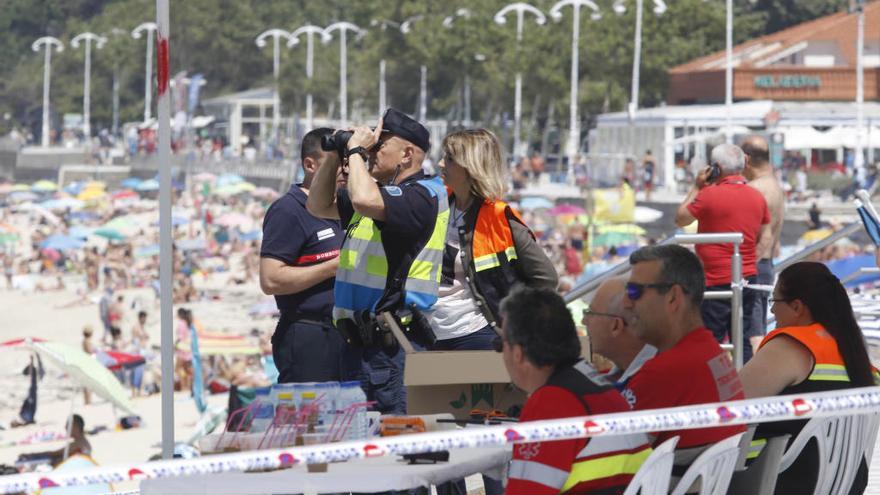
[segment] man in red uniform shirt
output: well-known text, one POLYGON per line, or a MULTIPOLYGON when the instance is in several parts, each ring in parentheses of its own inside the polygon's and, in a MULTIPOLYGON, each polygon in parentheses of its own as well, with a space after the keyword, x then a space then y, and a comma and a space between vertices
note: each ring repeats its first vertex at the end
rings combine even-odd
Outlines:
MULTIPOLYGON (((498 339, 496 350, 503 352, 503 360, 513 383, 528 393, 529 397, 520 416, 520 422, 630 411, 630 407, 617 390, 586 362, 580 359, 580 346, 574 322, 561 297, 551 289, 522 288, 511 293, 501 304, 503 336, 498 339)), ((646 434, 627 435, 517 444, 514 448, 506 494, 511 495, 533 495, 602 493, 607 494, 622 493, 635 473, 651 452, 646 434)))
MULTIPOLYGON (((742 259, 742 276, 751 283, 757 283, 757 246, 760 238, 772 235, 770 231, 770 216, 767 204, 762 194, 748 184, 743 174, 745 163, 745 155, 740 147, 730 144, 721 144, 712 149, 710 166, 700 172, 691 191, 679 208, 676 217, 676 225, 684 227, 698 220, 698 233, 715 233, 738 232, 743 233, 743 242, 740 247, 742 259)), ((733 244, 700 244, 695 251, 704 265, 707 291, 730 291, 733 244)), ((730 337, 731 317, 730 300, 707 300, 702 303, 702 319, 719 342, 730 337)), ((763 335, 762 322, 757 320, 756 306, 761 300, 756 291, 749 289, 743 291, 743 361, 748 361, 754 353, 748 338, 763 335)))
MULTIPOLYGON (((636 410, 663 408, 744 399, 743 388, 732 362, 703 324, 700 312, 704 289, 704 276, 700 261, 690 250, 677 245, 646 246, 631 254, 632 271, 625 288, 624 308, 630 313, 630 330, 643 341, 656 347, 658 351, 657 355, 645 363, 629 381, 623 393, 636 410)), ((654 446, 658 445, 672 436, 680 436, 676 452, 676 466, 687 466, 707 447, 725 438, 746 430, 744 425, 691 429, 655 433, 654 446)))

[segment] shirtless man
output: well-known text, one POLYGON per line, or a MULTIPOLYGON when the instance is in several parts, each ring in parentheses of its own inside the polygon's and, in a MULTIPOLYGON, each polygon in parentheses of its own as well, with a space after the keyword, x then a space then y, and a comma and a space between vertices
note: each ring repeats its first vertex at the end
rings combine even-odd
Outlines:
MULTIPOLYGON (((783 224, 785 208, 784 193, 778 181, 773 167, 769 162, 769 150, 767 141, 763 136, 753 135, 746 138, 741 147, 746 155, 746 164, 743 175, 749 180, 749 185, 759 191, 765 199, 770 213, 770 236, 761 236, 756 249, 758 257, 758 284, 765 285, 774 285, 774 280, 772 259, 779 253, 781 232, 783 224)), ((755 306, 757 311, 762 313, 755 315, 755 321, 761 321, 766 329, 769 292, 761 292, 760 303, 755 306)), ((752 348, 756 350, 763 336, 751 337, 752 348)))

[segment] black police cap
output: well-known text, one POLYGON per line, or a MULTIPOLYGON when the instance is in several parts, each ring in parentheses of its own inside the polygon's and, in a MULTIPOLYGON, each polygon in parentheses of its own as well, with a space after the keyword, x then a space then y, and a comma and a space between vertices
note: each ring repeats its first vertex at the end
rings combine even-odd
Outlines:
POLYGON ((426 152, 430 149, 430 133, 423 125, 401 112, 392 108, 388 108, 383 117, 383 132, 388 132, 404 139, 410 142, 426 152))

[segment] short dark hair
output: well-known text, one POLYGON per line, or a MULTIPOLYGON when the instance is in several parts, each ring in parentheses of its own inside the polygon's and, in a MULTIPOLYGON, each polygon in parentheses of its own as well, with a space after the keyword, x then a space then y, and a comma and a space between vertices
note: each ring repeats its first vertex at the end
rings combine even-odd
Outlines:
POLYGON ((740 146, 742 150, 750 159, 753 165, 758 166, 762 166, 768 163, 770 159, 769 150, 766 140, 761 137, 756 137, 754 138, 746 139, 740 146))
POLYGON ((308 157, 317 158, 322 151, 321 145, 321 141, 324 136, 334 134, 334 129, 323 127, 325 128, 317 128, 310 131, 303 137, 301 144, 301 152, 300 159, 303 160, 308 157))
POLYGON ((572 364, 580 358, 581 348, 574 321, 562 297, 552 289, 521 287, 513 291, 501 301, 500 312, 504 321, 505 338, 510 345, 520 345, 529 361, 538 366, 564 366, 572 364))
POLYGON ((688 249, 678 245, 667 244, 642 247, 631 254, 629 260, 632 265, 642 262, 661 261, 661 279, 657 283, 667 283, 679 285, 688 296, 693 305, 698 308, 702 302, 705 289, 705 278, 702 265, 698 257, 688 249))
POLYGON ((138 316, 138 318, 145 317, 147 316, 147 312, 145 311, 139 311, 138 316))

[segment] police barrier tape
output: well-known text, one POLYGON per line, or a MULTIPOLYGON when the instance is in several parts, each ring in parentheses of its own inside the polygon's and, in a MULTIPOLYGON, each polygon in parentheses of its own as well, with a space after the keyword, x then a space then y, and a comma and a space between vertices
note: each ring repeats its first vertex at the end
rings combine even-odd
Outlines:
POLYGON ((880 412, 880 387, 866 387, 847 390, 800 395, 780 396, 691 406, 529 422, 380 438, 303 447, 219 454, 190 459, 181 459, 91 468, 87 470, 13 475, 0 477, 0 493, 31 491, 41 488, 82 485, 97 483, 121 483, 126 481, 225 472, 276 469, 301 464, 335 462, 355 459, 475 447, 502 446, 506 444, 709 427, 849 414, 880 412))

